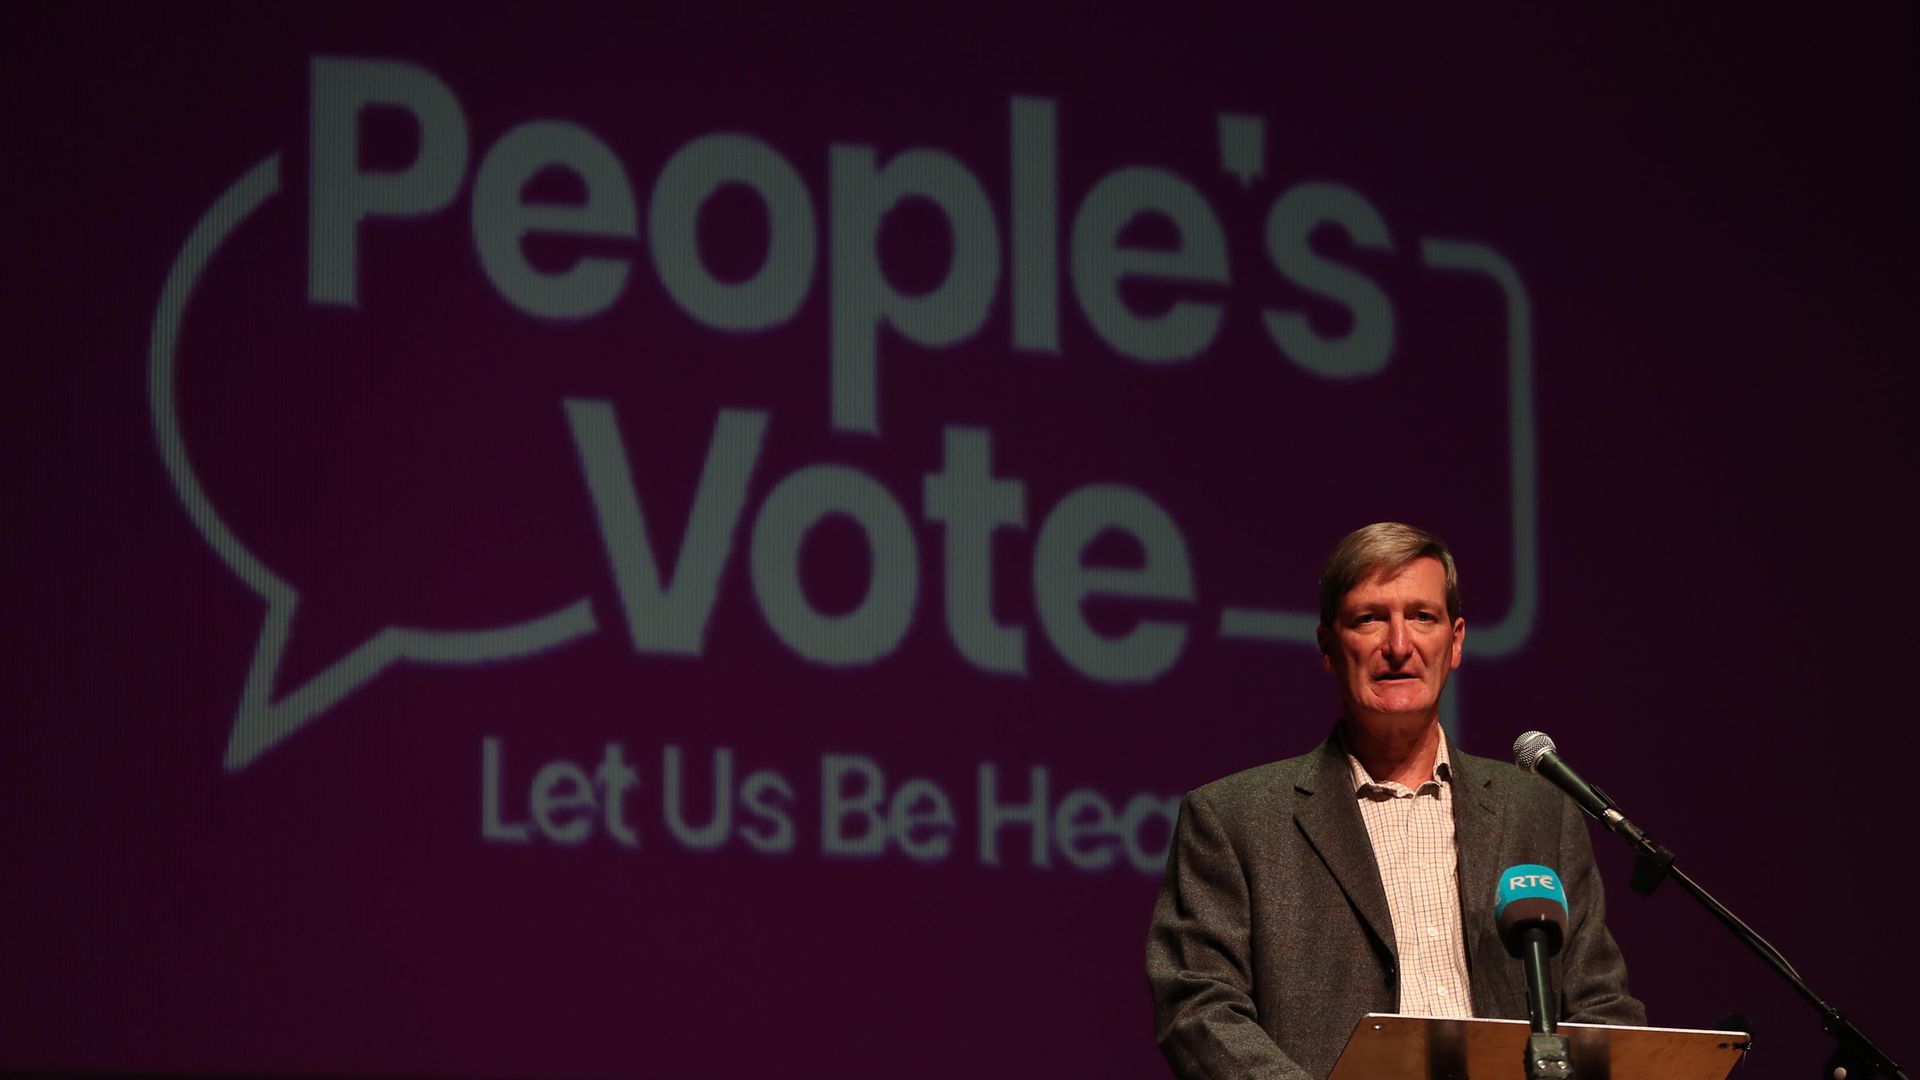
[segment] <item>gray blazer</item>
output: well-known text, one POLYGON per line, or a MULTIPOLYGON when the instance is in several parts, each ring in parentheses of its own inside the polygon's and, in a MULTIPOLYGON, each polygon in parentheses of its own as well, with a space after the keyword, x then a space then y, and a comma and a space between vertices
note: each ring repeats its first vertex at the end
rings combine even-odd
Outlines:
MULTIPOLYGON (((1356 1022, 1367 1012, 1395 1013, 1398 999, 1395 940, 1384 888, 1359 809, 1345 753, 1332 739, 1310 754, 1237 773, 1191 792, 1183 801, 1146 947, 1159 1044, 1176 1074, 1183 1077, 1320 1079, 1328 1076, 1356 1022)), ((1544 781, 1509 764, 1450 749, 1462 914, 1474 1016, 1527 1019, 1524 971, 1500 943, 1493 912, 1496 875, 1513 864, 1538 862, 1560 872, 1570 905, 1569 939, 1551 966, 1563 1021, 1645 1024, 1645 1007, 1627 993, 1624 961, 1604 922, 1604 899, 1585 821, 1571 800, 1544 781)))

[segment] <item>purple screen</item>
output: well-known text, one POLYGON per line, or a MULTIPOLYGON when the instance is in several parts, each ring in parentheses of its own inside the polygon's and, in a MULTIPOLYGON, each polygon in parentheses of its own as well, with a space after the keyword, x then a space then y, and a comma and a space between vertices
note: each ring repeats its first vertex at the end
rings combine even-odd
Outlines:
MULTIPOLYGON (((12 20, 4 388, 5 616, 0 659, 0 1069, 395 1076, 1158 1076, 1143 941, 1179 796, 1227 772, 1307 751, 1330 731, 1339 703, 1312 647, 1317 566, 1339 536, 1372 520, 1410 520, 1447 536, 1461 561, 1467 651, 1442 717, 1461 748, 1493 758, 1536 727, 1894 1056, 1911 1058, 1910 838, 1899 766, 1916 757, 1909 609, 1916 212, 1914 9, 1881 2, 1822 12, 1353 12, 1049 9, 933 16, 527 10, 507 17, 366 8, 57 8, 12 20)), ((1758 1033, 1744 1076, 1812 1076, 1829 1052, 1813 1012, 1675 887, 1633 895, 1626 848, 1595 829, 1612 926, 1655 1025, 1700 1028, 1737 1009, 1758 1033)))

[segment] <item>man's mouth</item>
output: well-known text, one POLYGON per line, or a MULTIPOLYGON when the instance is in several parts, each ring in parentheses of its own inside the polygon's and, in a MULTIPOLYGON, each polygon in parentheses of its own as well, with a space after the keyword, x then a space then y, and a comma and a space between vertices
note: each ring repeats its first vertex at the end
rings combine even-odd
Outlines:
POLYGON ((1412 681, 1417 680, 1417 676, 1411 673, 1399 672, 1392 672, 1390 673, 1385 673, 1374 676, 1375 681, 1412 681))

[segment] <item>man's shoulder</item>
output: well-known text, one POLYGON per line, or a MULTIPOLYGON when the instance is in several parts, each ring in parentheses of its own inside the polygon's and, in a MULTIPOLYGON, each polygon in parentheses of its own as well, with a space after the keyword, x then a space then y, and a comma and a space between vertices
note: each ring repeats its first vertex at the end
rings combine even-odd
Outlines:
POLYGON ((1319 780, 1327 752, 1324 746, 1304 754, 1248 768, 1203 785, 1192 792, 1190 798, 1221 810, 1273 805, 1292 801, 1298 792, 1313 790, 1319 780))
POLYGON ((1558 792, 1538 776, 1507 761, 1473 755, 1450 745, 1449 751, 1453 768, 1463 786, 1485 788, 1497 797, 1514 800, 1553 802, 1558 792))
MULTIPOLYGON (((1218 813, 1229 814, 1244 810, 1259 812, 1297 804, 1301 798, 1329 785, 1342 786, 1349 782, 1345 756, 1334 744, 1324 743, 1306 753, 1242 770, 1195 788, 1188 797, 1218 813)), ((1474 755, 1450 745, 1449 754, 1458 785, 1480 790, 1498 802, 1540 806, 1543 810, 1557 807, 1564 797, 1543 779, 1506 761, 1474 755)))

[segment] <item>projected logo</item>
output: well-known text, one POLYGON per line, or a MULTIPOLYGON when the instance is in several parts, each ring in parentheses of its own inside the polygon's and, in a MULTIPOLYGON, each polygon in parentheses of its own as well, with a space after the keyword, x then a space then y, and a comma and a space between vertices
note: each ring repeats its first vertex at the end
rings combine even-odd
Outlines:
MULTIPOLYGON (((791 324, 823 276, 827 294, 828 426, 835 437, 878 439, 887 428, 882 374, 892 349, 948 349, 977 337, 1003 303, 1013 353, 1063 354, 1063 293, 1106 353, 1144 369, 1177 369, 1213 350, 1242 282, 1218 210, 1190 179, 1166 167, 1131 165, 1106 171, 1063 216, 1057 105, 1046 98, 1013 98, 1008 111, 1009 183, 1005 229, 977 169, 945 150, 915 147, 884 157, 874 145, 829 146, 825 224, 800 169, 764 139, 731 131, 698 135, 669 156, 654 179, 644 230, 628 167, 593 130, 568 120, 528 120, 498 135, 474 163, 467 114, 449 84, 412 63, 317 57, 311 65, 306 301, 309 309, 352 309, 361 303, 360 235, 367 223, 416 221, 445 213, 467 192, 477 269, 505 308, 534 323, 581 325, 615 308, 645 260, 676 309, 704 333, 755 334, 791 324), (741 274, 715 270, 698 224, 719 193, 743 190, 756 199, 767 225, 757 264, 741 274), (900 284, 882 256, 884 223, 909 204, 935 211, 947 234, 946 261, 930 283, 900 284), (373 169, 362 138, 368 109, 403 114, 419 133, 409 161, 373 169), (604 244, 557 265, 527 253, 551 236, 604 244), (540 196, 539 180, 557 173, 571 179, 572 199, 540 196), (1176 291, 1173 301, 1144 307, 1132 299, 1141 285, 1176 291), (1132 230, 1144 218, 1160 222, 1169 238, 1143 244, 1132 230)), ((779 641, 806 662, 842 668, 879 663, 897 648, 917 614, 922 545, 905 501, 883 480, 852 464, 807 464, 779 478, 757 508, 747 505, 771 419, 769 409, 720 405, 674 559, 654 549, 613 399, 567 396, 561 406, 635 653, 700 657, 727 565, 742 540, 756 609, 779 641), (829 519, 856 527, 868 551, 865 587, 851 608, 829 611, 808 595, 800 567, 802 545, 829 519)), ((1021 479, 995 475, 993 429, 952 423, 941 432, 942 461, 923 478, 920 521, 945 535, 943 618, 956 655, 976 671, 1023 677, 1037 638, 1093 683, 1141 686, 1166 674, 1196 638, 1312 645, 1316 614, 1236 602, 1198 609, 1193 554, 1179 520, 1150 491, 1120 482, 1084 483, 1040 511, 1021 479), (994 612, 994 537, 1032 522, 1032 628, 994 612), (1116 628, 1088 618, 1087 603, 1114 599, 1163 605, 1116 628), (1088 555, 1102 535, 1126 536, 1138 558, 1119 569, 1088 555)), ((188 454, 178 395, 182 330, 205 273, 227 243, 283 192, 283 155, 273 152, 233 182, 191 230, 167 274, 154 317, 148 368, 152 426, 180 503, 214 552, 267 606, 226 749, 225 767, 238 771, 398 663, 469 666, 528 658, 595 634, 604 624, 589 594, 560 594, 517 619, 481 626, 386 625, 291 687, 280 683, 303 591, 229 523, 188 454)), ((1397 252, 1385 218, 1363 194, 1335 182, 1302 181, 1267 202, 1259 231, 1262 271, 1345 316, 1337 332, 1298 309, 1253 297, 1265 350, 1325 384, 1355 384, 1386 372, 1397 348, 1396 302, 1378 282, 1316 248, 1314 238, 1335 232, 1356 252, 1397 252)), ((1427 236, 1409 252, 1425 274, 1494 288, 1504 309, 1505 481, 1512 573, 1509 608, 1499 620, 1475 619, 1472 652, 1494 657, 1520 648, 1535 621, 1537 561, 1531 310, 1519 273, 1487 244, 1427 236)), ((1247 192, 1267 173, 1266 125, 1257 115, 1217 117, 1218 169, 1247 192)))

